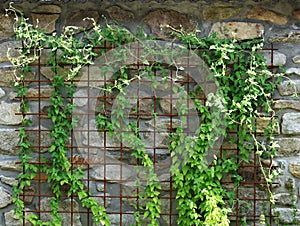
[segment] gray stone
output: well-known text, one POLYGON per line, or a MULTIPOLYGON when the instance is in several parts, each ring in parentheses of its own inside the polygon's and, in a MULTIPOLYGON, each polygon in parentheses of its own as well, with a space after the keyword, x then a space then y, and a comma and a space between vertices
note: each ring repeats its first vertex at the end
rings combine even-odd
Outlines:
POLYGON ((57 19, 59 18, 59 14, 45 14, 33 13, 31 14, 34 27, 36 27, 40 30, 44 31, 46 34, 50 34, 54 32, 56 28, 55 29, 57 19))
POLYGON ((293 223, 293 222, 295 219, 298 224, 300 221, 300 216, 299 216, 300 211, 298 208, 296 211, 296 215, 294 218, 294 210, 291 208, 277 207, 273 209, 272 210, 272 214, 275 215, 279 214, 279 219, 280 223, 288 224, 293 223))
POLYGON ((151 31, 157 38, 165 40, 171 38, 170 31, 171 30, 166 28, 162 29, 161 30, 161 26, 164 26, 169 25, 177 29, 179 29, 181 25, 185 30, 190 31, 194 30, 195 26, 196 25, 192 22, 187 14, 180 13, 176 11, 170 10, 166 11, 160 10, 156 10, 151 12, 144 18, 144 22, 150 26, 151 30, 151 31))
POLYGON ((278 92, 279 90, 280 95, 284 96, 293 95, 297 95, 295 94, 300 93, 300 80, 286 80, 288 81, 284 81, 277 86, 278 92))
MULTIPOLYGON (((60 202, 58 211, 62 211, 64 212, 60 214, 62 218, 62 225, 63 225, 83 226, 80 220, 80 214, 78 213, 79 209, 79 206, 76 200, 67 199, 61 202, 60 202), (71 215, 71 209, 74 213, 71 215), (74 218, 72 220, 71 216, 74 218), (73 224, 70 223, 73 222, 73 224)), ((40 210, 43 211, 49 211, 51 210, 50 205, 50 198, 43 198, 40 203, 40 210)), ((47 213, 43 212, 41 214, 41 220, 45 221, 49 221, 51 218, 51 213, 47 213)))
POLYGON ((34 8, 33 8, 31 12, 36 13, 44 13, 53 14, 57 14, 61 13, 61 7, 60 7, 56 5, 52 5, 49 4, 45 5, 40 5, 34 8))
POLYGON ((19 56, 20 54, 17 48, 21 47, 21 42, 19 41, 8 41, 0 44, 0 62, 8 62, 9 60, 8 55, 11 59, 12 58, 19 56))
POLYGON ((14 178, 10 177, 8 177, 1 175, 0 178, 1 182, 8 185, 13 186, 18 184, 18 180, 14 178))
POLYGON ((146 122, 146 125, 150 126, 154 128, 154 127, 159 130, 159 129, 162 130, 164 129, 165 131, 171 128, 185 127, 183 126, 185 126, 181 120, 172 118, 174 119, 170 120, 171 119, 158 119, 154 120, 154 119, 151 120, 146 122))
MULTIPOLYGON (((30 204, 32 203, 34 199, 34 195, 36 194, 36 191, 34 187, 33 186, 27 187, 29 186, 25 186, 24 191, 24 193, 23 193, 25 197, 24 198, 24 203, 26 204, 30 204)), ((33 180, 35 179, 34 177, 33 180)))
POLYGON ((292 162, 294 163, 290 163, 289 168, 289 172, 294 176, 300 179, 300 162, 292 162))
POLYGON ((2 40, 10 37, 14 35, 14 23, 15 25, 14 15, 10 15, 6 16, 5 14, 1 14, 0 17, 0 22, 1 20, 0 27, 0 40, 2 40))
POLYGON ((292 58, 292 59, 295 64, 300 64, 300 55, 297 55, 292 58))
POLYGON ((273 108, 276 109, 289 109, 300 110, 300 101, 294 100, 276 100, 278 101, 274 101, 274 103, 273 108))
POLYGON ((14 129, 0 129, 0 153, 3 154, 14 155, 18 155, 18 149, 16 146, 18 145, 19 137, 19 132, 14 129))
POLYGON ((92 172, 91 174, 91 178, 97 180, 104 180, 112 182, 120 182, 120 180, 127 180, 131 178, 135 178, 135 173, 134 168, 130 168, 126 165, 121 163, 118 163, 123 165, 110 165, 108 164, 104 166, 103 165, 97 166, 94 167, 92 172))
MULTIPOLYGON (((8 68, 0 68, 0 86, 12 87, 14 84, 16 80, 16 76, 20 77, 20 70, 14 71, 15 70, 11 67, 8 68)), ((28 72, 25 77, 25 80, 33 80, 35 76, 35 74, 30 72, 28 72)), ((25 82, 26 87, 27 85, 32 82, 25 82)))
MULTIPOLYGON (((55 74, 52 70, 51 67, 42 67, 41 69, 41 73, 43 76, 51 81, 53 81, 53 76, 54 78, 55 74)), ((66 78, 65 74, 67 74, 70 68, 67 67, 63 68, 59 67, 58 70, 57 74, 63 75, 64 77, 65 78, 66 78)))
POLYGON ((1 87, 0 89, 0 98, 4 97, 6 93, 5 92, 1 87))
MULTIPOLYGON (((93 18, 97 23, 100 17, 98 11, 88 10, 80 10, 78 11, 74 11, 70 12, 70 14, 66 16, 67 19, 65 23, 67 27, 68 26, 78 26, 76 27, 87 29, 91 29, 93 26, 93 22, 90 20, 83 20, 86 18, 93 18)), ((79 31, 80 33, 80 30, 79 31)))
POLYGON ((12 197, 10 193, 2 187, 0 187, 0 208, 3 208, 7 206, 12 203, 12 197))
POLYGON ((102 183, 98 183, 96 186, 97 191, 102 192, 104 192, 105 188, 104 184, 102 183))
MULTIPOLYGON (((50 131, 45 128, 46 127, 41 126, 40 129, 42 131, 38 132, 39 128, 38 127, 30 128, 32 131, 26 135, 28 135, 28 138, 32 146, 43 146, 46 148, 40 148, 39 152, 40 151, 43 152, 45 152, 49 150, 50 149, 46 147, 49 146, 50 146, 53 141, 53 138, 50 137, 50 131)), ((39 150, 34 149, 36 151, 37 151, 39 150)))
POLYGON ((300 113, 285 113, 282 118, 282 133, 285 134, 294 134, 292 135, 300 134, 300 113))
POLYGON ((5 161, 0 161, 0 169, 10 171, 14 171, 21 172, 22 170, 22 169, 21 165, 16 162, 17 161, 7 160, 3 160, 5 161))
POLYGON ((4 213, 5 225, 8 226, 18 226, 29 225, 27 226, 33 225, 29 222, 28 217, 28 216, 31 212, 32 214, 32 210, 25 208, 25 214, 24 225, 22 221, 20 221, 19 217, 14 213, 14 209, 13 209, 9 211, 4 213))
MULTIPOLYGON (((111 223, 111 226, 120 226, 121 224, 120 225, 121 220, 120 220, 122 217, 122 225, 133 225, 136 223, 135 218, 135 216, 130 212, 123 212, 122 215, 118 214, 109 214, 109 219, 111 223)), ((96 226, 94 223, 93 226, 96 226)))
POLYGON ((299 155, 300 151, 300 138, 290 137, 286 138, 277 138, 274 140, 278 142, 279 148, 276 149, 276 151, 275 155, 278 157, 283 156, 288 156, 286 157, 297 155, 299 155))
POLYGON ((279 194, 275 194, 274 197, 276 204, 281 205, 289 206, 294 205, 295 205, 297 201, 297 197, 296 195, 292 195, 289 193, 277 193, 279 194))
POLYGON ((7 103, 2 101, 0 104, 0 124, 5 125, 19 125, 22 121, 22 115, 17 115, 15 114, 20 112, 20 104, 18 103, 7 103))
MULTIPOLYGON (((272 117, 258 117, 256 120, 256 132, 261 133, 262 133, 268 128, 271 118, 272 117)), ((277 133, 278 135, 279 131, 279 127, 278 122, 276 127, 278 128, 277 130, 274 128, 273 132, 277 133)))
POLYGON ((216 22, 218 23, 214 23, 211 29, 210 34, 215 33, 217 33, 217 36, 221 38, 225 38, 229 39, 234 38, 240 40, 250 39, 260 37, 262 37, 264 33, 264 27, 263 25, 258 23, 240 22, 216 22))
POLYGON ((73 96, 73 102, 75 105, 80 107, 86 105, 88 102, 88 93, 86 89, 81 89, 77 91, 76 91, 73 96))
MULTIPOLYGON (((278 51, 274 51, 273 54, 273 66, 282 66, 286 64, 286 55, 278 51)), ((266 64, 267 66, 271 66, 272 65, 271 56, 271 51, 267 50, 266 50, 258 52, 266 59, 266 64)))
POLYGON ((300 68, 289 68, 286 70, 286 74, 289 75, 293 74, 300 75, 300 68))
POLYGON ((203 19, 206 20, 222 20, 231 18, 238 15, 240 13, 241 9, 230 7, 210 7, 212 6, 205 8, 203 11, 203 19))
POLYGON ((282 25, 286 24, 288 22, 288 18, 285 16, 277 13, 270 10, 265 9, 261 8, 255 7, 248 13, 247 18, 249 19, 253 19, 265 21, 269 21, 275 24, 282 25))
POLYGON ((111 19, 118 21, 125 22, 129 22, 133 20, 135 16, 134 15, 131 11, 120 8, 122 7, 116 6, 112 6, 106 9, 111 19))

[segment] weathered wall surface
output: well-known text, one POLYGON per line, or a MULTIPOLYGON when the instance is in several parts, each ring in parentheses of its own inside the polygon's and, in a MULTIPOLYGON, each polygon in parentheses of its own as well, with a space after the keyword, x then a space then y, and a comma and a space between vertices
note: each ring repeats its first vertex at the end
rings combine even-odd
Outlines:
MULTIPOLYGON (((263 36, 267 47, 272 43, 277 50, 274 54, 273 65, 282 66, 286 69, 286 77, 279 86, 274 98, 279 120, 279 130, 277 138, 280 147, 276 153, 274 164, 282 169, 282 174, 277 178, 278 185, 273 189, 276 199, 276 207, 274 211, 280 213, 280 224, 288 224, 292 222, 293 204, 299 209, 296 218, 300 219, 300 99, 293 94, 300 93, 300 0, 268 0, 262 1, 252 0, 228 1, 200 0, 196 1, 85 1, 15 1, 15 7, 25 12, 25 16, 29 18, 35 26, 44 29, 46 33, 61 32, 65 25, 72 25, 90 27, 90 23, 81 21, 86 17, 92 17, 97 21, 104 23, 103 15, 109 20, 114 20, 126 25, 133 33, 139 25, 144 27, 146 31, 161 39, 169 39, 168 34, 160 29, 160 24, 169 24, 176 27, 180 25, 187 29, 199 28, 203 37, 212 32, 217 32, 222 37, 229 37, 233 35, 238 39, 244 39, 263 36), (290 85, 291 79, 295 86, 290 85)), ((21 122, 21 116, 16 116, 19 106, 15 91, 10 84, 14 79, 13 71, 7 57, 7 51, 11 48, 10 55, 15 55, 13 47, 20 46, 19 42, 14 41, 13 32, 13 18, 6 16, 3 10, 0 14, 0 214, 0 225, 20 225, 13 215, 12 194, 12 185, 16 183, 15 177, 21 169, 16 165, 18 151, 16 147, 18 140, 18 134, 17 129, 21 122)), ((41 139, 42 146, 48 145, 50 141, 46 132, 41 139)), ((128 225, 134 220, 129 216, 123 215, 123 225, 128 225)), ((48 85, 42 88, 42 95, 50 96, 51 90, 48 85)), ((41 202, 41 209, 46 208, 49 202, 45 197, 41 202)), ((8 7, 8 1, 0 1, 0 6, 2 10, 8 7)), ((99 193, 103 192, 103 186, 99 183, 94 190, 99 193)), ((32 85, 30 91, 32 96, 37 95, 37 89, 32 85)), ((42 76, 49 78, 49 72, 46 67, 42 72, 42 76)), ((267 62, 271 64, 271 55, 264 52, 267 62)), ((76 225, 85 225, 80 222, 79 216, 75 214, 76 225)), ((31 138, 33 143, 37 142, 37 137, 33 133, 31 138)), ((113 225, 119 225, 119 219, 116 215, 113 225)), ((35 188, 31 187, 27 192, 36 193, 35 188)), ((67 199, 63 205, 68 206, 71 202, 67 199)), ((79 102, 79 106, 84 106, 87 102, 79 102)), ((35 78, 36 74, 32 72, 31 77, 35 78)), ((109 208, 113 208, 113 200, 109 208)), ((132 192, 129 187, 127 193, 132 192)), ((27 200, 28 204, 33 200, 27 200)), ((101 179, 99 175, 94 176, 101 179)), ((74 205, 75 209, 80 207, 74 205)))

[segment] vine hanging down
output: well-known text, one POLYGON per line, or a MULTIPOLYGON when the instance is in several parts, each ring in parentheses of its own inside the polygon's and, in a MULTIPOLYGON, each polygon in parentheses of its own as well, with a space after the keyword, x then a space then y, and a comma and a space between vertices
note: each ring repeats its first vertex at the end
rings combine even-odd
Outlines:
MULTIPOLYGON (((71 101, 76 89, 75 81, 84 66, 92 65, 98 55, 105 55, 106 62, 101 67, 102 77, 111 74, 112 82, 101 88, 101 92, 116 93, 115 106, 110 116, 105 114, 105 108, 96 116, 97 129, 126 142, 133 151, 131 155, 137 159, 136 175, 147 175, 142 179, 137 177, 136 185, 144 189, 138 195, 138 199, 146 204, 136 206, 136 225, 142 225, 142 220, 147 219, 150 225, 158 225, 161 214, 161 186, 155 163, 142 139, 138 123, 128 119, 131 104, 127 89, 130 83, 145 81, 150 83, 149 89, 158 103, 160 99, 156 88, 163 87, 169 89, 176 98, 176 116, 180 122, 175 131, 168 131, 169 155, 171 159, 170 173, 176 193, 178 216, 177 225, 204 225, 209 226, 222 225, 227 226, 230 222, 229 215, 235 202, 234 191, 228 192, 222 181, 225 174, 229 174, 236 189, 242 179, 238 172, 240 165, 250 161, 250 155, 255 149, 270 197, 270 202, 274 202, 270 187, 276 173, 270 166, 267 170, 261 163, 261 159, 273 157, 276 146, 273 138, 277 125, 271 99, 277 75, 272 73, 267 69, 263 57, 257 53, 262 47, 262 40, 256 39, 240 42, 236 40, 225 40, 212 36, 203 38, 197 37, 197 32, 189 33, 168 26, 176 40, 167 44, 145 35, 133 34, 121 27, 108 25, 102 27, 92 20, 94 27, 78 36, 76 27, 67 27, 61 35, 48 35, 34 28, 22 14, 11 6, 7 12, 14 13, 16 21, 15 32, 17 39, 23 42, 19 57, 11 58, 12 64, 21 70, 21 75, 16 77, 15 86, 21 101, 21 109, 23 120, 20 130, 20 157, 23 170, 18 177, 18 183, 14 188, 15 213, 24 221, 25 204, 22 198, 23 189, 31 184, 32 180, 40 173, 47 174, 53 196, 50 203, 52 217, 50 222, 43 222, 36 214, 28 214, 29 221, 34 225, 63 225, 58 205, 63 199, 62 186, 68 185, 67 197, 75 197, 82 202, 82 206, 91 210, 95 223, 105 225, 111 225, 105 208, 97 203, 86 189, 83 182, 84 172, 80 167, 74 168, 69 159, 69 138, 75 122, 72 116, 75 107, 71 101), (25 85, 27 71, 31 71, 31 65, 39 59, 41 51, 47 49, 52 50, 47 63, 55 75, 51 84, 53 90, 48 115, 53 124, 50 135, 53 140, 47 153, 41 154, 42 164, 36 158, 26 131, 31 122, 27 115, 29 111, 29 104, 26 95, 28 89, 25 85), (189 59, 201 66, 202 72, 206 70, 208 80, 214 81, 215 93, 208 95, 203 87, 198 87, 200 81, 196 71, 188 71, 194 83, 193 88, 180 84, 183 75, 178 72, 186 70, 180 63, 185 62, 185 56, 195 56, 189 59), (219 156, 217 143, 220 137, 229 138, 228 130, 237 132, 232 141, 238 148, 238 154, 234 156, 224 153, 219 156), (264 142, 257 140, 257 120, 261 117, 269 117, 269 124, 264 133, 264 142), (135 74, 128 74, 128 67, 123 65, 116 71, 116 67, 129 59, 134 59, 142 65, 135 74), (191 125, 187 117, 190 108, 194 109, 198 120, 192 134, 186 129, 191 125), (102 47, 108 41, 116 50, 114 55, 106 54, 105 50, 98 51, 96 47, 102 47), (138 44, 143 51, 138 56, 132 51, 138 44), (63 70, 62 65, 70 66, 69 71, 63 70), (205 101, 198 97, 204 94, 205 101), (192 108, 187 101, 192 101, 192 108), (170 76, 170 70, 175 74, 170 76), (170 85, 173 81, 177 85, 170 85)), ((155 120, 157 111, 152 111, 151 115, 155 120)))

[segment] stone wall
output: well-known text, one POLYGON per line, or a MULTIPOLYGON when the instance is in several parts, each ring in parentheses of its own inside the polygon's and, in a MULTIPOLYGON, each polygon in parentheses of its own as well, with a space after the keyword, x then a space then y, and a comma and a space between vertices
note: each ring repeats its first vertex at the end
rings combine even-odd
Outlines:
MULTIPOLYGON (((66 25, 83 26, 87 28, 91 28, 91 23, 82 21, 86 17, 92 17, 101 23, 105 23, 103 15, 109 20, 113 20, 125 25, 134 33, 139 25, 144 27, 146 31, 159 39, 167 40, 170 38, 168 34, 160 29, 160 24, 169 24, 175 27, 182 25, 186 29, 191 30, 197 28, 201 30, 201 35, 206 36, 215 31, 223 38, 234 36, 238 39, 246 39, 256 37, 264 37, 266 47, 270 47, 272 42, 276 50, 273 59, 268 51, 263 52, 269 65, 282 66, 286 69, 285 78, 279 86, 274 96, 275 103, 274 107, 278 112, 279 128, 277 139, 280 146, 272 163, 281 169, 281 173, 276 182, 278 183, 273 190, 275 194, 276 204, 275 212, 280 212, 280 225, 292 223, 293 205, 298 209, 296 217, 300 222, 300 98, 294 95, 300 92, 300 0, 243 0, 224 1, 209 0, 187 1, 83 1, 15 1, 14 6, 25 12, 25 16, 30 18, 33 24, 49 34, 55 32, 60 33, 66 25), (294 86, 289 85, 292 81, 294 86)), ((17 129, 21 122, 21 116, 15 114, 19 109, 19 104, 16 98, 16 91, 9 85, 14 79, 13 71, 7 57, 7 52, 10 48, 10 55, 18 54, 12 49, 22 44, 14 40, 12 27, 14 22, 12 17, 6 17, 3 10, 0 15, 0 225, 20 225, 13 214, 12 195, 12 185, 16 183, 15 177, 21 171, 20 167, 16 164, 18 151, 16 147, 18 140, 18 134, 17 129)), ((46 131, 41 136, 41 142, 44 147, 51 142, 46 131)), ((52 90, 49 85, 43 87, 40 94, 48 98, 52 90)), ((134 221, 131 215, 123 215, 122 219, 123 225, 128 225, 134 221)), ((31 84, 28 92, 38 100, 38 89, 31 84)), ((80 222, 79 214, 74 214, 73 219, 76 225, 86 225, 83 217, 80 222)), ((91 177, 101 180, 103 176, 102 169, 97 169, 91 177)), ((44 68, 40 71, 45 78, 51 80, 51 75, 48 68, 44 68)), ((120 216, 112 214, 111 219, 114 225, 120 225, 120 216)), ((104 189, 103 184, 97 183, 94 188, 95 192, 103 193, 104 189)), ((49 202, 46 197, 41 199, 41 210, 46 209, 49 202)), ((133 187, 128 186, 123 189, 123 195, 131 195, 133 187)), ((110 170, 108 176, 112 179, 118 177, 119 171, 110 170)), ((106 199, 106 205, 113 209, 116 204, 114 200, 106 199)), ((0 6, 2 10, 8 7, 8 1, 0 1, 0 6)), ((71 204, 72 200, 65 200, 61 208, 66 208, 71 204)), ((28 188, 27 194, 32 194, 36 192, 36 186, 28 188)), ((37 144, 36 134, 32 133, 31 138, 33 143, 37 144)), ((27 201, 34 208, 35 203, 29 196, 27 201)), ((111 188, 115 193, 119 187, 112 183, 111 188)), ((78 101, 78 107, 86 106, 86 102, 78 101)), ((65 225, 70 225, 70 220, 67 216, 64 220, 65 225)), ((130 176, 125 167, 122 171, 124 175, 130 176)), ((77 202, 73 207, 74 211, 80 209, 77 202)), ((29 75, 33 80, 37 76, 34 72, 29 75)), ((41 214, 43 219, 49 218, 48 214, 41 214)), ((165 220, 160 225, 170 225, 165 220)), ((78 96, 82 95, 83 90, 77 92, 78 96)), ((164 205, 168 206, 171 204, 163 201, 164 205)), ((81 134, 83 143, 85 134, 81 134)), ((46 122, 43 127, 49 127, 46 122)))

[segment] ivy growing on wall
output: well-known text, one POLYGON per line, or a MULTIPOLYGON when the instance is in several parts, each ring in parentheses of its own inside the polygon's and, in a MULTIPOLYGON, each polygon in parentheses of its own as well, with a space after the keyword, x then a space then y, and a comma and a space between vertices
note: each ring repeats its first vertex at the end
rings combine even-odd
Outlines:
MULTIPOLYGON (((274 202, 270 186, 276 174, 276 170, 263 168, 261 160, 273 157, 276 146, 273 138, 277 125, 271 97, 276 84, 277 75, 270 72, 265 65, 265 59, 259 54, 264 40, 258 39, 243 41, 219 39, 215 36, 200 38, 197 31, 190 33, 167 26, 161 29, 170 29, 174 38, 173 43, 179 43, 191 51, 197 50, 197 54, 201 57, 211 70, 213 78, 217 81, 220 91, 218 98, 211 104, 204 104, 195 98, 199 94, 195 91, 188 94, 194 100, 194 106, 201 117, 201 123, 193 137, 185 136, 183 131, 184 125, 180 126, 174 133, 170 134, 170 153, 172 160, 171 172, 178 202, 178 225, 205 225, 209 226, 220 225, 229 225, 230 206, 236 201, 232 192, 228 192, 221 182, 225 173, 230 174, 237 187, 242 179, 238 172, 240 165, 248 162, 253 151, 259 160, 270 198, 270 203, 274 202), (236 132, 238 136, 231 141, 238 146, 238 155, 234 156, 227 155, 217 156, 209 164, 206 159, 208 152, 214 145, 215 140, 211 135, 213 130, 217 135, 228 137, 227 130, 236 132), (257 120, 261 117, 269 117, 269 123, 264 132, 264 142, 259 141, 256 137, 257 120), (222 103, 221 113, 225 116, 226 130, 216 130, 220 125, 211 109, 222 103), (183 155, 186 160, 181 168, 181 163, 183 155)), ((85 189, 82 179, 84 175, 81 168, 73 168, 68 157, 68 139, 73 127, 72 114, 74 106, 70 101, 76 89, 74 81, 83 67, 92 64, 99 53, 95 51, 95 47, 103 46, 105 41, 117 47, 143 39, 150 40, 151 38, 143 34, 134 35, 122 27, 109 25, 101 26, 92 20, 93 28, 88 31, 75 27, 67 27, 61 35, 47 35, 34 27, 12 6, 7 12, 15 14, 16 23, 15 30, 16 38, 24 43, 19 57, 10 59, 12 63, 21 70, 21 76, 16 76, 15 87, 21 100, 21 109, 23 120, 20 130, 20 156, 23 172, 18 175, 18 183, 14 188, 15 211, 22 221, 24 217, 25 205, 21 197, 24 187, 29 186, 38 173, 46 173, 54 195, 50 202, 52 218, 50 222, 44 222, 34 214, 29 214, 29 221, 34 225, 62 225, 62 219, 58 212, 59 204, 62 200, 62 185, 69 185, 68 196, 76 195, 84 207, 91 209, 95 222, 110 226, 109 218, 104 207, 98 204, 85 189), (37 165, 26 130, 32 121, 25 115, 30 111, 26 94, 27 88, 24 83, 27 72, 31 71, 30 65, 39 59, 40 53, 45 49, 51 49, 48 64, 55 75, 52 82, 53 93, 50 100, 52 104, 47 114, 53 123, 50 135, 53 140, 47 155, 41 156, 45 164, 37 165), (58 61, 71 66, 69 71, 64 73, 58 61), (83 35, 77 37, 78 29, 83 35)), ((139 198, 146 201, 146 205, 137 207, 136 214, 137 225, 142 225, 142 219, 149 219, 149 225, 157 225, 160 217, 160 192, 161 186, 153 162, 149 156, 139 134, 138 125, 126 121, 126 108, 129 104, 126 98, 126 86, 135 79, 146 77, 152 82, 151 86, 153 91, 157 85, 153 71, 161 70, 167 81, 168 77, 162 62, 156 57, 156 63, 143 61, 145 68, 136 77, 131 77, 126 74, 126 66, 119 68, 122 76, 116 77, 116 82, 103 88, 106 91, 116 91, 120 94, 116 101, 118 107, 115 111, 115 121, 100 113, 97 118, 98 129, 108 131, 111 136, 116 136, 129 142, 133 151, 132 156, 136 158, 142 167, 136 169, 146 174, 146 184, 137 179, 136 184, 144 186, 144 190, 139 194, 139 198), (131 131, 117 134, 122 125, 122 131, 131 131)), ((188 108, 180 103, 177 111, 181 114, 181 122, 185 122, 184 113, 188 108)), ((113 68, 115 61, 102 67, 103 74, 113 68)), ((145 48, 146 54, 153 56, 160 55, 153 49, 145 48)), ((120 52, 118 58, 122 61, 127 55, 120 52)), ((176 93, 183 97, 182 90, 178 89, 176 93)), ((170 63, 169 67, 178 67, 170 63)))

